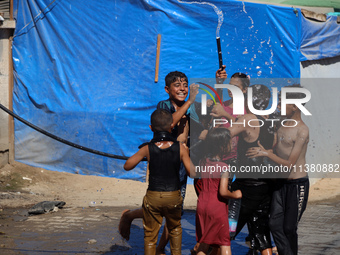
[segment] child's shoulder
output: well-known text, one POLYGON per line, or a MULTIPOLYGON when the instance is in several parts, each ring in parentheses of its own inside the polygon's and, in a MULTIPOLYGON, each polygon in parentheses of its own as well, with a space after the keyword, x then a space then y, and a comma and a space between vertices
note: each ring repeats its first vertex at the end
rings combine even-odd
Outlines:
POLYGON ((159 101, 157 105, 157 109, 164 109, 170 112, 175 111, 175 110, 172 104, 170 99, 166 99, 166 100, 159 101))
POLYGON ((298 129, 297 131, 300 136, 307 136, 305 137, 309 136, 309 129, 307 125, 302 121, 297 125, 298 129))

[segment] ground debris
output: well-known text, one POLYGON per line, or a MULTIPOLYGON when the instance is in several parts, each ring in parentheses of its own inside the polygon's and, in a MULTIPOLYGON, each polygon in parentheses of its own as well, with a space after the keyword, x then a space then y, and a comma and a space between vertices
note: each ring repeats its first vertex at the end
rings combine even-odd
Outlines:
POLYGON ((87 241, 88 244, 92 244, 97 243, 97 240, 93 239, 91 239, 87 241))
POLYGON ((55 212, 59 209, 57 208, 61 209, 66 203, 62 201, 44 201, 35 205, 31 208, 28 211, 29 214, 41 214, 51 212, 51 211, 55 212))

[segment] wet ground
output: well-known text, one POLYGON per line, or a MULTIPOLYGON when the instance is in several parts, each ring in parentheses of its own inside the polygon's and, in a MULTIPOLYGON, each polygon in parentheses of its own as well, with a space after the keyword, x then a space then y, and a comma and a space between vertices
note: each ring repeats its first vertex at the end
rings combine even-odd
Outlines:
MULTIPOLYGON (((117 254, 126 255, 143 254, 143 229, 141 220, 135 220, 132 225, 130 238, 129 242, 122 239, 117 231, 121 212, 124 208, 114 207, 104 207, 70 208, 66 207, 56 212, 27 217, 27 209, 4 209, 0 214, 0 254, 117 254)), ((336 255, 340 254, 340 199, 319 203, 310 203, 299 225, 299 254, 308 255, 318 255, 323 254, 336 255)), ((185 210, 182 222, 183 231, 182 254, 187 255, 195 244, 195 210, 185 210)), ((232 244, 232 254, 247 254, 247 246, 244 241, 248 231, 245 229, 232 244)), ((168 246, 166 252, 170 254, 168 246)))

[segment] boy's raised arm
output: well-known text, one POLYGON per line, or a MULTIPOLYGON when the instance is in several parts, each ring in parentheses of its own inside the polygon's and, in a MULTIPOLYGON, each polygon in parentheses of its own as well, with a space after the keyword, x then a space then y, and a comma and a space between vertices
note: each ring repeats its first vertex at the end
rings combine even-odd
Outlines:
POLYGON ((143 158, 146 157, 149 159, 149 154, 148 145, 145 145, 137 152, 126 161, 124 165, 124 169, 127 171, 131 170, 136 167, 139 162, 142 161, 143 158))
POLYGON ((177 125, 177 124, 182 118, 185 115, 191 104, 195 102, 195 99, 198 93, 198 91, 199 85, 195 84, 191 84, 190 86, 189 99, 179 108, 172 114, 173 120, 173 126, 177 125))
POLYGON ((212 110, 210 114, 212 116, 216 118, 223 117, 225 117, 228 121, 232 121, 234 123, 236 120, 236 118, 228 113, 229 112, 226 112, 221 104, 217 103, 218 104, 214 105, 212 110))

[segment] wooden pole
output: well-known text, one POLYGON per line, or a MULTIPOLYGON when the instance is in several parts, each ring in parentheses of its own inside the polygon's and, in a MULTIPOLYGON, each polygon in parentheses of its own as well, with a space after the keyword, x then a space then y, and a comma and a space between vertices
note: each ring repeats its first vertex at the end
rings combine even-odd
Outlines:
POLYGON ((10 20, 13 20, 13 0, 10 0, 10 20))
POLYGON ((161 34, 158 34, 157 39, 157 49, 156 58, 155 73, 155 83, 157 83, 158 82, 159 68, 160 51, 161 41, 161 34))
MULTIPOLYGON (((13 37, 10 37, 9 40, 9 50, 8 48, 9 54, 9 87, 8 85, 9 91, 9 110, 13 111, 13 70, 12 51, 12 41, 13 37)), ((14 156, 15 152, 14 147, 14 119, 13 117, 9 115, 9 127, 8 131, 9 143, 9 164, 14 163, 14 156)))

